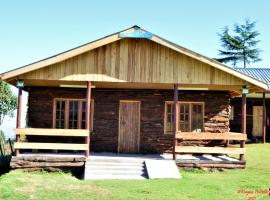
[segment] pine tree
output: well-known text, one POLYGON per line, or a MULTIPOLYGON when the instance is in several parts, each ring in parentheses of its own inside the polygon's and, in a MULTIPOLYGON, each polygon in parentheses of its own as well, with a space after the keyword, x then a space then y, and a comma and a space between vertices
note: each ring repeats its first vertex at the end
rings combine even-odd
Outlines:
POLYGON ((223 56, 223 57, 216 59, 220 62, 225 63, 232 63, 232 64, 235 68, 239 62, 243 62, 243 67, 246 68, 246 66, 252 62, 254 63, 260 61, 261 61, 260 56, 260 54, 261 50, 257 48, 256 47, 259 41, 259 40, 256 39, 259 34, 259 32, 255 30, 256 22, 246 19, 244 24, 240 25, 235 23, 233 31, 234 35, 230 34, 229 31, 230 31, 228 27, 226 26, 221 34, 218 34, 220 38, 221 46, 224 48, 221 50, 217 50, 219 51, 219 55, 223 56))

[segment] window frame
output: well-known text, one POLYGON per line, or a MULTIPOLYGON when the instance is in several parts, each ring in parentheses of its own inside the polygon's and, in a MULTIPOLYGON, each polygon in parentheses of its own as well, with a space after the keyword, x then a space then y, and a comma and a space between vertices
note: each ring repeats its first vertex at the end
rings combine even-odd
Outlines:
MULTIPOLYGON (((80 98, 54 98, 53 101, 53 122, 52 124, 54 129, 59 129, 57 128, 56 127, 56 111, 57 101, 64 101, 65 103, 65 107, 64 114, 65 112, 64 121, 64 129, 71 129, 73 128, 69 128, 69 102, 72 101, 79 101, 78 108, 78 128, 76 129, 83 129, 81 128, 82 126, 82 102, 86 102, 86 99, 80 98)), ((94 112, 94 99, 91 99, 91 123, 91 131, 93 131, 94 112)), ((86 123, 86 118, 85 121, 86 123)))
POLYGON ((232 121, 234 120, 234 113, 235 109, 234 105, 230 105, 231 107, 229 116, 229 120, 232 121))
MULTIPOLYGON (((188 112, 190 117, 189 118, 189 131, 187 132, 193 132, 191 131, 192 121, 192 114, 193 104, 197 104, 202 105, 202 115, 203 113, 202 119, 202 123, 203 127, 202 128, 202 132, 203 132, 205 127, 204 127, 205 109, 205 102, 201 101, 178 101, 179 107, 179 115, 178 120, 179 118, 178 124, 180 124, 180 105, 183 104, 188 104, 189 106, 189 112, 188 112)), ((165 135, 169 135, 173 134, 173 131, 167 131, 167 113, 167 106, 168 104, 172 104, 172 106, 174 102, 172 101, 165 101, 164 118, 164 133, 165 135)), ((177 130, 180 131, 182 130, 177 130)), ((180 129, 180 126, 179 127, 180 129)))

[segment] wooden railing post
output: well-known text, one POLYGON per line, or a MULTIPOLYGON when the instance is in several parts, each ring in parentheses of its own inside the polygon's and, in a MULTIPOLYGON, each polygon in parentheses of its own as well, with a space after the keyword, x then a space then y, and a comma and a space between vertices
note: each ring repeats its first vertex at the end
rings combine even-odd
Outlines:
POLYGON ((263 135, 262 134, 263 142, 264 144, 266 141, 266 112, 265 97, 265 92, 263 92, 263 123, 262 124, 263 128, 262 131, 263 129, 262 133, 263 135))
POLYGON ((86 138, 86 143, 88 146, 88 150, 86 152, 86 156, 87 158, 90 154, 90 139, 91 123, 91 82, 89 81, 87 82, 87 86, 86 103, 86 128, 89 132, 88 136, 86 138))
POLYGON ((176 158, 176 154, 175 150, 177 145, 177 138, 176 140, 177 133, 179 129, 178 125, 179 121, 179 112, 178 95, 178 84, 174 84, 174 104, 173 102, 174 108, 174 129, 173 146, 173 160, 177 159, 176 158))
MULTIPOLYGON (((23 87, 21 86, 19 87, 18 88, 18 97, 17 112, 17 121, 16 128, 21 128, 21 118, 22 102, 22 89, 23 87)), ((20 140, 20 139, 19 135, 16 135, 16 142, 19 142, 20 140)), ((18 156, 19 154, 19 149, 16 149, 15 151, 15 155, 18 156)))
MULTIPOLYGON (((246 134, 246 94, 244 93, 242 93, 242 134, 246 134)), ((245 141, 241 141, 240 147, 243 148, 245 147, 245 141)), ((244 154, 240 154, 240 159, 241 161, 244 160, 244 154)))

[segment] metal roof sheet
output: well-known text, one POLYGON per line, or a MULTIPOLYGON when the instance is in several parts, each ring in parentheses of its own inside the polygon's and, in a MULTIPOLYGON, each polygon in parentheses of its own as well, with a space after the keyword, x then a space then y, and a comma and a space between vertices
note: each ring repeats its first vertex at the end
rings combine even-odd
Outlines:
POLYGON ((270 68, 235 68, 235 70, 239 71, 253 77, 266 83, 270 85, 270 68))

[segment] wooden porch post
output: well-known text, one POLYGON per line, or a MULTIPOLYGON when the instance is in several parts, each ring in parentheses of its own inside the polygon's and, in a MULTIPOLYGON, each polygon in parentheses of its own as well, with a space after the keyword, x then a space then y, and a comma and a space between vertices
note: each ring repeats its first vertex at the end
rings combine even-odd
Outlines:
POLYGON ((89 81, 87 82, 87 86, 86 103, 86 128, 89 132, 88 136, 86 138, 86 143, 88 146, 88 150, 86 152, 86 156, 87 158, 90 154, 90 139, 91 123, 91 82, 89 81))
MULTIPOLYGON (((242 134, 246 134, 246 95, 244 92, 242 95, 242 134)), ((241 141, 241 143, 240 147, 243 148, 245 147, 245 141, 241 141)), ((244 154, 240 154, 240 160, 244 160, 244 154)))
POLYGON ((263 92, 263 125, 262 123, 263 128, 262 131, 263 129, 262 133, 263 135, 262 134, 263 139, 263 143, 267 142, 266 141, 266 112, 265 97, 265 92, 263 92))
MULTIPOLYGON (((21 109, 22 105, 22 87, 18 87, 18 98, 17 111, 16 128, 21 128, 21 111, 22 107, 21 109)), ((19 149, 16 149, 15 154, 17 157, 19 154, 19 149)), ((16 135, 16 142, 19 142, 20 138, 19 139, 19 135, 16 135)))
POLYGON ((178 84, 174 84, 174 105, 173 103, 174 107, 174 130, 173 128, 174 132, 173 145, 173 160, 177 159, 176 158, 176 154, 175 149, 177 145, 177 143, 176 136, 179 129, 178 125, 179 119, 179 112, 178 95, 178 84))

